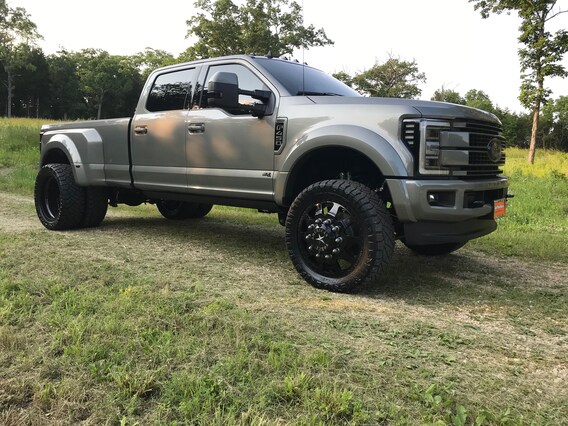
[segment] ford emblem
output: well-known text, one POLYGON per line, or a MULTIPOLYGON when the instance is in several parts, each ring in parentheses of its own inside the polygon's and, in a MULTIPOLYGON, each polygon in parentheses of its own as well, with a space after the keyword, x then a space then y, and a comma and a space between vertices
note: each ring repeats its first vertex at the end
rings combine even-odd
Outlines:
POLYGON ((502 156, 502 144, 500 140, 495 138, 488 143, 487 148, 488 156, 491 161, 495 163, 497 163, 501 160, 502 156))

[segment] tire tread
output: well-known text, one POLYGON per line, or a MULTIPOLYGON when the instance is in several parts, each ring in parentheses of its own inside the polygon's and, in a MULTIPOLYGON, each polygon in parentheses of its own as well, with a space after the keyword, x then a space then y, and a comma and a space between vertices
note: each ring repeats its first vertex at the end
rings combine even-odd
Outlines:
POLYGON ((377 281, 387 268, 394 249, 394 231, 390 215, 383 202, 374 191, 362 184, 354 181, 340 180, 325 180, 313 184, 300 193, 289 209, 286 227, 286 242, 291 260, 301 277, 315 287, 335 292, 350 292, 360 287, 377 281), (300 256, 296 251, 292 223, 298 215, 302 214, 300 210, 305 198, 321 192, 325 192, 339 194, 350 198, 359 214, 363 217, 369 241, 369 252, 363 268, 363 272, 349 280, 324 281, 313 275, 302 267, 302 263, 300 256))
POLYGON ((47 229, 54 230, 66 230, 78 228, 82 221, 85 209, 85 193, 84 189, 76 184, 70 164, 51 163, 43 166, 37 175, 34 190, 34 195, 36 211, 41 222, 47 229), (43 188, 44 180, 52 176, 57 182, 59 186, 60 202, 60 207, 57 216, 54 220, 50 220, 44 215, 42 210, 43 198, 43 188))

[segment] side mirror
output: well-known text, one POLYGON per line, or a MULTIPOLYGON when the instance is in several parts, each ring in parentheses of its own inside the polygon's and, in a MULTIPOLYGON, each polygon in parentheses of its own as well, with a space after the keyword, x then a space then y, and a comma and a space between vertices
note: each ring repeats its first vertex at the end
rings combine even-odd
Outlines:
POLYGON ((223 72, 217 72, 211 79, 208 84, 208 92, 207 94, 209 107, 218 108, 229 110, 239 109, 239 99, 238 78, 235 73, 223 72))

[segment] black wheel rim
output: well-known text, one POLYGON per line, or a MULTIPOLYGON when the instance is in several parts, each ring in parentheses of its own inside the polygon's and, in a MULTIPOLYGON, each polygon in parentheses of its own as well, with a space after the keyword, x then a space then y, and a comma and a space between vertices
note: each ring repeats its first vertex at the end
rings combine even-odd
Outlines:
POLYGON ((60 193, 60 189, 57 181, 53 177, 49 177, 44 183, 43 192, 43 213, 47 220, 52 221, 56 220, 59 214, 61 203, 60 193))
POLYGON ((319 274, 331 278, 341 278, 346 276, 354 270, 359 262, 364 248, 363 230, 364 226, 359 219, 340 203, 332 201, 314 203, 304 211, 300 219, 298 230, 298 242, 302 257, 311 270, 319 274))

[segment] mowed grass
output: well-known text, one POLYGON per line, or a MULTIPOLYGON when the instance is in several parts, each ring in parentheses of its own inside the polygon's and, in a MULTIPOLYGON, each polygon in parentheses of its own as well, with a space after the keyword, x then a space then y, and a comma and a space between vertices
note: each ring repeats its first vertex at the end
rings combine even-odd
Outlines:
MULTIPOLYGON (((568 270, 559 248, 542 242, 554 234, 566 248, 560 228, 567 229, 561 207, 568 199, 561 165, 540 176, 513 171, 512 191, 516 194, 499 231, 450 256, 434 259, 415 256, 400 245, 383 281, 357 295, 338 295, 315 290, 299 279, 289 262, 283 241, 283 230, 273 216, 237 209, 216 207, 204 220, 176 223, 162 219, 153 206, 113 209, 99 229, 49 233, 38 223, 30 196, 34 184, 23 177, 20 187, 12 183, 15 167, 36 172, 38 127, 30 122, 17 132, 4 120, 0 128, 0 320, 0 424, 216 424, 221 425, 428 424, 479 425, 564 424, 568 414, 568 294, 568 270), (537 210, 533 198, 551 199, 550 190, 557 200, 549 209, 537 210), (18 143, 10 141, 10 154, 3 146, 9 131, 27 135, 18 143), (515 251, 505 242, 514 237, 523 248, 515 251), (527 234, 539 233, 540 252, 527 234), (28 147, 35 147, 21 157, 23 166, 13 160, 28 147), (516 179, 527 176, 527 182, 517 187, 516 179)), ((510 165, 524 160, 525 151, 509 150, 510 165)))

